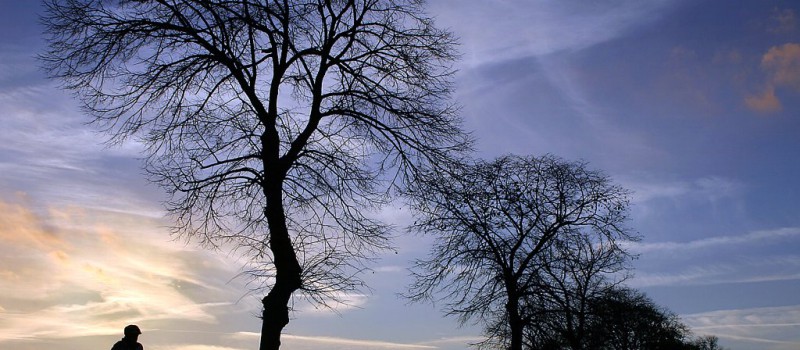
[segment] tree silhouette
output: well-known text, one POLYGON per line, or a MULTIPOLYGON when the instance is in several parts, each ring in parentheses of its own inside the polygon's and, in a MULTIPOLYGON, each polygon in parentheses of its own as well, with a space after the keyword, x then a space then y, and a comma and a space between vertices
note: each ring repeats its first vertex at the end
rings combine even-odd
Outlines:
POLYGON ((719 345, 718 341, 718 337, 711 335, 706 335, 698 337, 690 342, 690 350, 725 350, 727 349, 719 345))
MULTIPOLYGON (((628 209, 627 191, 615 185, 602 173, 587 169, 585 164, 569 162, 552 156, 536 157, 505 156, 493 161, 478 161, 473 164, 454 165, 447 171, 432 172, 409 188, 408 194, 417 220, 410 230, 423 233, 436 233, 436 241, 428 258, 417 262, 414 271, 416 279, 409 292, 411 301, 445 299, 445 314, 457 316, 462 324, 471 320, 484 324, 490 340, 494 338, 512 350, 523 349, 524 326, 537 314, 539 308, 526 306, 532 295, 549 289, 558 296, 547 273, 570 273, 566 259, 580 258, 570 249, 587 244, 601 246, 613 256, 621 252, 618 241, 636 239, 624 225, 628 209)), ((607 261, 607 265, 596 270, 617 269, 615 258, 607 261)))
POLYGON ((579 350, 593 348, 586 345, 594 320, 593 303, 628 279, 629 262, 633 257, 615 243, 607 242, 604 236, 595 236, 575 235, 564 238, 557 238, 554 243, 539 259, 539 283, 523 299, 523 314, 528 316, 525 320, 523 342, 529 349, 550 348, 579 350))
POLYGON ((657 305, 649 298, 641 292, 627 288, 614 288, 591 302, 592 306, 593 322, 589 336, 588 349, 609 350, 678 350, 683 349, 690 350, 694 348, 688 339, 690 332, 674 313, 657 305))
POLYGON ((41 57, 51 76, 63 81, 65 88, 75 91, 96 124, 110 135, 110 143, 136 138, 146 146, 145 171, 171 195, 166 207, 175 218, 175 233, 216 249, 230 247, 252 259, 254 275, 265 281, 261 349, 278 349, 282 329, 288 324, 291 299, 296 292, 324 304, 340 293, 363 285, 356 274, 376 251, 389 247, 388 226, 369 217, 368 212, 387 202, 392 186, 400 186, 430 164, 445 164, 452 154, 470 147, 449 102, 454 41, 450 33, 434 27, 418 0, 117 0, 46 0, 45 24, 50 49, 41 57))

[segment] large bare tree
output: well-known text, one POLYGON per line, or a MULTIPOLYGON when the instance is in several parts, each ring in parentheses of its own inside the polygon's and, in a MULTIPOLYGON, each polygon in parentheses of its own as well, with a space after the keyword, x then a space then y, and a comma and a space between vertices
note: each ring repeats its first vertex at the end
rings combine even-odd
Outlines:
POLYGON ((533 157, 506 156, 494 160, 455 165, 447 171, 432 172, 409 188, 408 194, 417 220, 410 229, 415 232, 435 234, 436 240, 429 257, 418 261, 414 269, 415 281, 408 296, 413 300, 443 300, 446 314, 457 316, 462 323, 472 321, 485 325, 490 344, 499 337, 502 346, 514 350, 523 349, 525 327, 531 324, 534 317, 552 317, 541 313, 543 308, 530 303, 542 300, 566 308, 573 308, 576 302, 564 299, 580 292, 585 297, 598 288, 598 274, 621 272, 626 255, 618 243, 637 238, 625 225, 628 211, 627 191, 613 184, 607 176, 579 162, 569 162, 553 156, 533 157))
POLYGON ((449 102, 454 40, 449 32, 435 28, 419 0, 46 0, 47 12, 43 17, 50 49, 41 56, 49 73, 78 95, 97 126, 109 133, 111 143, 136 138, 146 146, 146 171, 172 195, 166 206, 175 218, 175 233, 214 248, 231 247, 251 258, 254 273, 263 279, 267 292, 263 300, 262 350, 279 348, 281 331, 289 321, 290 303, 296 291, 322 304, 339 294, 361 286, 357 273, 374 253, 389 246, 387 225, 370 218, 369 211, 385 203, 395 185, 403 185, 420 169, 445 162, 455 152, 466 150, 469 145, 449 102))

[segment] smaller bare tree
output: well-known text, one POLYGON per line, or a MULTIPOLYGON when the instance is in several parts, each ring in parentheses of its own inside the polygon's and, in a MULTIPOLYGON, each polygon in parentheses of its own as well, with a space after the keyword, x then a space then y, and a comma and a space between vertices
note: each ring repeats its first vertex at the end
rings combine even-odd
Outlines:
MULTIPOLYGON (((478 161, 473 164, 460 164, 444 172, 429 173, 423 180, 416 183, 407 193, 417 220, 409 229, 413 232, 437 234, 436 241, 428 258, 416 262, 413 272, 415 280, 407 296, 414 301, 445 300, 444 310, 447 315, 456 316, 462 324, 471 321, 485 325, 488 339, 499 338, 501 329, 508 332, 507 347, 514 350, 523 349, 523 331, 531 310, 525 304, 528 297, 550 287, 542 277, 556 272, 556 260, 571 257, 570 252, 558 249, 576 246, 568 242, 602 246, 604 251, 621 252, 618 242, 637 239, 624 225, 628 211, 627 190, 613 184, 604 173, 588 169, 584 163, 568 162, 554 156, 532 157, 506 156, 493 161, 478 161), (500 325, 496 324, 498 319, 506 320, 500 325)), ((574 282, 580 283, 580 276, 575 276, 574 282)))
POLYGON ((524 296, 522 313, 525 317, 524 334, 523 342, 526 348, 543 349, 553 348, 578 350, 587 349, 588 335, 593 322, 592 303, 616 288, 629 277, 629 263, 634 257, 616 244, 608 244, 603 236, 593 237, 582 235, 574 235, 565 237, 556 237, 550 248, 539 256, 539 285, 524 296))

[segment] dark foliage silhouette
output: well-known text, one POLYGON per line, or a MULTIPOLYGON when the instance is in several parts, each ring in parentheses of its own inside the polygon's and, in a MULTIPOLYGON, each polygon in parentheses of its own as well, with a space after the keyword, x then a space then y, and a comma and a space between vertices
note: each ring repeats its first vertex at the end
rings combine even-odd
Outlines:
POLYGON ((591 311, 593 317, 587 349, 610 350, 644 350, 691 349, 688 343, 689 332, 687 327, 683 324, 675 314, 657 305, 650 299, 642 293, 628 288, 613 289, 596 299, 592 300, 591 311))
POLYGON ((718 341, 719 341, 718 337, 711 335, 707 335, 705 336, 700 336, 693 340, 689 343, 691 350, 728 350, 720 345, 718 341))
POLYGON ((393 187, 401 186, 429 165, 446 163, 451 156, 470 147, 449 102, 454 39, 448 32, 435 28, 417 0, 297 0, 287 1, 225 0, 46 0, 45 24, 50 49, 41 57, 50 74, 78 95, 97 126, 110 134, 112 143, 134 138, 146 146, 145 171, 171 195, 166 207, 175 218, 175 233, 214 249, 232 249, 251 258, 253 275, 264 284, 261 349, 278 349, 281 331, 288 323, 291 302, 296 293, 325 305, 342 293, 362 286, 357 273, 364 268, 363 262, 389 246, 389 227, 369 216, 370 211, 386 203, 393 187))

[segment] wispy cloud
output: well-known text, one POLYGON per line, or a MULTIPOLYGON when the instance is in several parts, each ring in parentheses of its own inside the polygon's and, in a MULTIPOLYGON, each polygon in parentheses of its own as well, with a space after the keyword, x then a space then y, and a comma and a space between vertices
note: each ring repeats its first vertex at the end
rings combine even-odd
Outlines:
POLYGON ((332 337, 296 336, 298 335, 285 335, 284 338, 288 341, 292 341, 297 342, 299 346, 316 344, 316 349, 320 346, 330 349, 334 349, 338 348, 345 349, 356 349, 360 348, 365 349, 436 349, 435 346, 412 344, 394 343, 392 342, 365 340, 340 338, 332 337))
POLYGON ((732 261, 711 264, 701 263, 682 268, 684 262, 677 259, 663 263, 670 264, 670 271, 664 272, 656 272, 639 269, 629 283, 633 287, 709 285, 770 282, 800 280, 800 257, 790 256, 792 257, 764 258, 745 258, 732 261))
POLYGON ((444 0, 430 3, 430 7, 440 25, 450 28, 462 38, 465 64, 472 65, 531 56, 540 56, 566 50, 580 50, 617 37, 640 24, 656 19, 676 1, 667 0, 647 1, 598 1, 589 6, 579 1, 533 1, 511 0, 476 1, 444 0))
POLYGON ((0 342, 23 339, 39 339, 118 334, 120 325, 137 322, 147 325, 162 320, 176 320, 182 322, 216 323, 220 306, 230 306, 237 293, 225 287, 225 281, 236 272, 212 255, 186 248, 169 241, 157 221, 141 217, 109 216, 99 212, 77 208, 55 208, 45 213, 35 212, 22 203, 0 202, 0 239, 4 243, 0 248, 0 304, 5 310, 0 315, 0 324, 4 330, 0 336, 0 342), (94 220, 97 215, 105 220, 100 222, 94 220))
MULTIPOLYGON (((305 336, 288 334, 284 334, 281 339, 285 343, 289 346, 294 349, 306 350, 323 348, 333 350, 356 349, 384 349, 388 350, 419 349, 438 349, 439 347, 432 345, 422 344, 414 343, 416 344, 369 340, 321 336, 305 336)), ((232 336, 235 338, 257 338, 261 336, 257 333, 240 332, 232 336)))
POLYGON ((714 284, 720 282, 720 277, 729 275, 737 271, 735 267, 721 264, 712 265, 694 266, 682 271, 658 272, 637 271, 635 276, 627 283, 636 288, 659 286, 692 285, 701 284, 714 284))
MULTIPOLYGON (((151 202, 157 198, 150 189, 144 187, 144 180, 136 158, 140 156, 141 145, 135 142, 129 142, 117 147, 104 147, 102 136, 85 123, 90 120, 79 109, 76 102, 68 93, 57 88, 55 83, 44 79, 31 54, 17 50, 6 52, 0 50, 0 116, 4 125, 0 130, 0 184, 0 195, 7 195, 9 191, 24 191, 37 197, 46 198, 50 204, 92 206, 99 209, 113 209, 123 211, 132 208, 145 208, 142 198, 149 194, 151 202)), ((149 210, 151 216, 156 216, 153 210, 149 210)))
POLYGON ((798 331, 800 327, 800 305, 791 305, 791 306, 722 310, 694 314, 682 315, 682 320, 696 332, 702 334, 713 334, 724 340, 733 340, 751 346, 757 346, 764 349, 797 349, 800 345, 800 337, 798 331))
POLYGON ((791 33, 797 29, 798 23, 798 19, 794 10, 790 8, 779 9, 774 7, 772 16, 770 19, 771 22, 768 28, 768 31, 777 34, 791 33))
POLYGON ((761 243, 774 242, 775 240, 795 238, 800 237, 800 228, 796 227, 789 227, 770 230, 762 230, 740 235, 719 236, 706 238, 684 242, 656 242, 652 243, 640 242, 626 242, 627 247, 633 252, 639 254, 644 254, 654 252, 661 252, 666 254, 670 254, 675 251, 686 252, 692 250, 707 249, 711 250, 722 246, 741 245, 749 245, 755 243, 761 243))
POLYGON ((768 230, 759 230, 737 235, 724 235, 686 241, 638 242, 624 242, 625 247, 634 254, 640 254, 639 267, 630 283, 637 287, 703 285, 787 281, 800 279, 800 256, 790 249, 800 243, 800 227, 786 227, 768 230))
POLYGON ((421 344, 425 344, 437 346, 442 346, 459 345, 463 346, 467 344, 474 344, 485 340, 485 338, 474 336, 464 336, 460 337, 451 337, 443 338, 431 341, 422 342, 421 344))
POLYGON ((693 197, 710 201, 716 201, 733 197, 742 193, 745 188, 744 184, 733 179, 716 176, 708 176, 691 180, 669 181, 662 181, 650 179, 622 179, 622 182, 625 187, 633 191, 632 200, 637 203, 643 203, 654 200, 684 200, 693 197))
POLYGON ((334 292, 329 293, 333 299, 327 301, 327 305, 321 305, 305 301, 300 301, 299 305, 295 305, 294 309, 299 312, 305 314, 313 314, 319 316, 335 316, 343 312, 354 309, 360 309, 366 306, 369 300, 369 296, 365 294, 356 293, 334 292))

